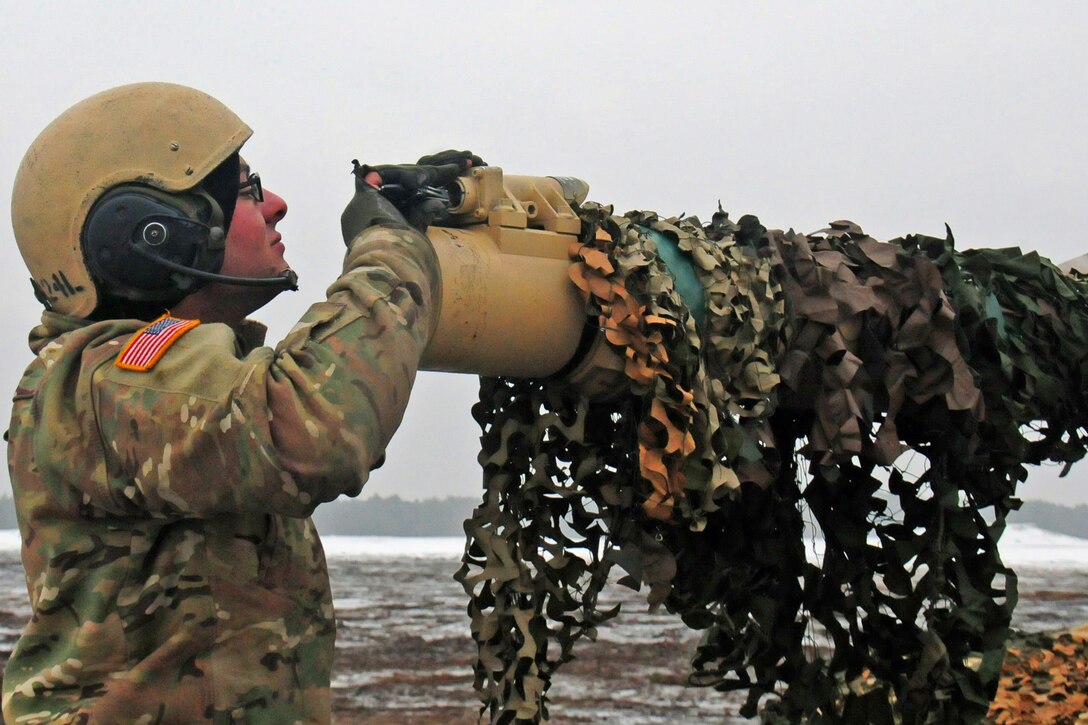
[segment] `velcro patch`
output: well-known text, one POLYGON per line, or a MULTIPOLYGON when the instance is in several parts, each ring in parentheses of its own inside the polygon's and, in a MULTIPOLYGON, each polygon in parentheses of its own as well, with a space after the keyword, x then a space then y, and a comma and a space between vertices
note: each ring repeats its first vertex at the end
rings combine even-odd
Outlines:
POLYGON ((147 371, 153 368, 168 348, 185 333, 200 324, 200 320, 188 320, 172 317, 168 314, 164 314, 138 332, 128 343, 115 362, 118 368, 135 371, 147 371))

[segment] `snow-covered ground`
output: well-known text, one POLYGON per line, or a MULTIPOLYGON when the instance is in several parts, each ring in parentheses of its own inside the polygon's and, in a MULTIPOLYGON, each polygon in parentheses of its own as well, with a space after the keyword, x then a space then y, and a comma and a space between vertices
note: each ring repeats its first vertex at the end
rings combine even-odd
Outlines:
MULTIPOLYGON (((465 592, 453 579, 465 543, 461 537, 375 537, 324 536, 338 619, 337 655, 333 683, 335 723, 472 723, 478 706, 472 686, 475 649, 469 635, 465 592)), ((621 615, 600 630, 597 642, 581 642, 575 649, 576 658, 557 672, 551 691, 553 722, 680 725, 708 722, 744 723, 737 713, 744 694, 726 694, 685 686, 689 659, 699 635, 665 612, 648 613, 643 594, 612 586, 601 603, 623 602, 621 615)), ((1024 524, 1010 524, 1000 545, 1004 561, 1018 572, 1020 600, 1014 616, 1014 627, 1031 631, 1050 631, 1088 623, 1088 540, 1059 535, 1024 524)), ((24 580, 19 562, 17 532, 0 532, 0 608, 0 659, 10 650, 28 613, 24 580)))
MULTIPOLYGON (((1030 524, 1010 524, 1001 540, 1000 547, 1003 559, 1010 566, 1041 566, 1088 571, 1088 540, 1047 531, 1030 524)), ((323 536, 322 541, 328 558, 374 559, 407 558, 460 558, 464 545, 463 537, 327 536, 323 536)), ((19 547, 18 531, 0 528, 0 551, 17 552, 19 547)))

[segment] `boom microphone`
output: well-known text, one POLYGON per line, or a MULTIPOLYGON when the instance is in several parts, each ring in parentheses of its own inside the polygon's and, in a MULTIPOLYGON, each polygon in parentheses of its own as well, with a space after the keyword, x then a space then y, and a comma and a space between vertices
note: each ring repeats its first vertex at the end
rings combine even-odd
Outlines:
POLYGON ((140 256, 164 267, 203 280, 241 286, 268 286, 281 287, 293 291, 298 291, 298 274, 289 268, 275 277, 242 277, 209 272, 180 264, 171 260, 158 256, 140 244, 133 243, 130 248, 140 256))

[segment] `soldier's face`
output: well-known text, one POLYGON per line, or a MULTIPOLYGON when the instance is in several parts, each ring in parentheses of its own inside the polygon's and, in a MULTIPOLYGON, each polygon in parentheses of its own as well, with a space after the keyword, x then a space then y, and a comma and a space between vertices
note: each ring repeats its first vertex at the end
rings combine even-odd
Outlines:
MULTIPOLYGON (((263 190, 263 201, 258 200, 255 186, 250 186, 240 192, 227 235, 224 260, 221 270, 222 274, 245 277, 273 277, 290 268, 284 257, 285 247, 281 240, 281 234, 274 228, 287 212, 287 205, 283 199, 271 191, 263 190)), ((240 185, 246 182, 250 172, 248 164, 243 160, 241 174, 240 185)))

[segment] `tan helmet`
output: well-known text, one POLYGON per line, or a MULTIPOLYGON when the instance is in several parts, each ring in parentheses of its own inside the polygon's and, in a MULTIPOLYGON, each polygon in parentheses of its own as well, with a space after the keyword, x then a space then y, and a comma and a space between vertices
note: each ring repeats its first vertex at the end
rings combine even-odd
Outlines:
POLYGON ((168 193, 185 192, 197 186, 215 169, 239 150, 253 131, 217 99, 189 87, 164 83, 139 83, 110 89, 75 104, 45 128, 28 149, 16 176, 12 198, 12 220, 17 244, 33 279, 36 292, 50 310, 86 318, 99 304, 101 291, 89 270, 81 240, 89 211, 106 192, 121 185, 135 184, 168 193))

